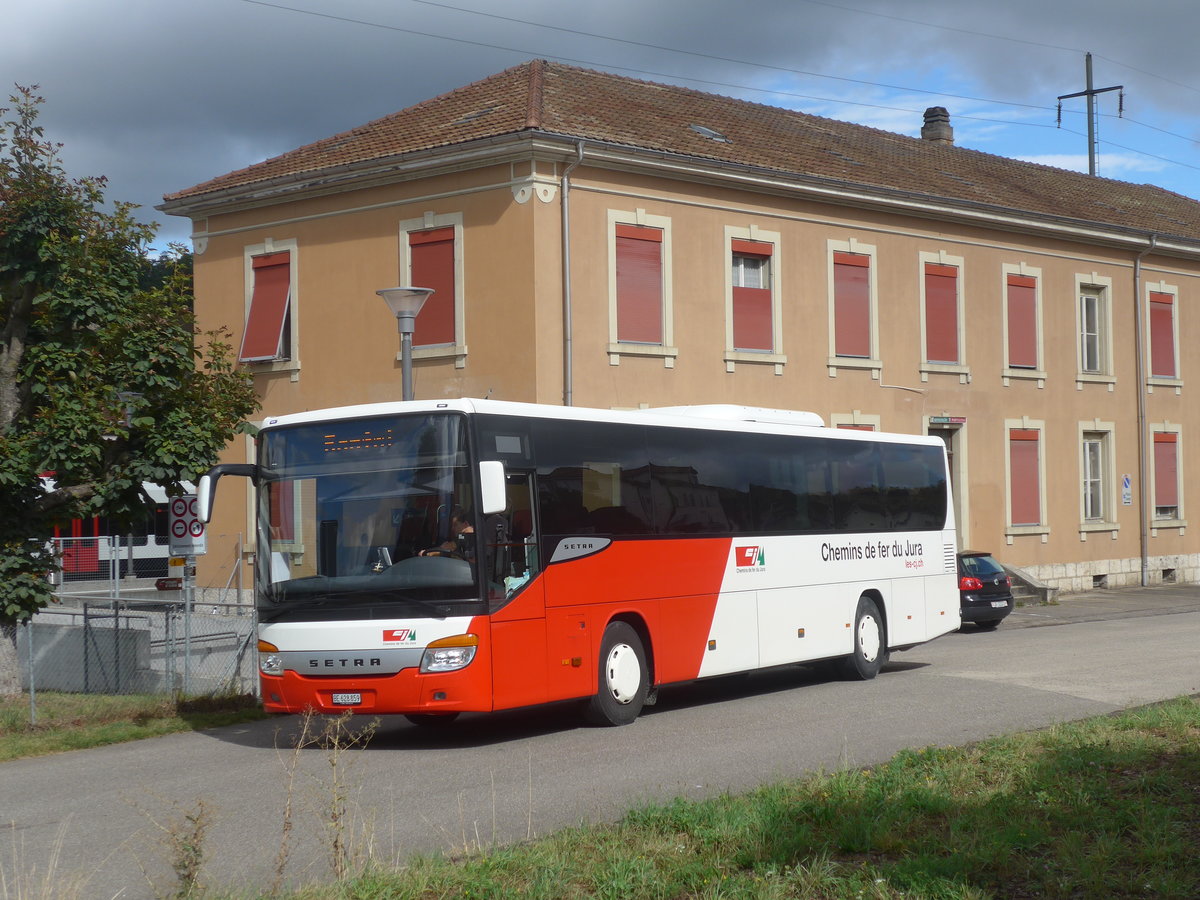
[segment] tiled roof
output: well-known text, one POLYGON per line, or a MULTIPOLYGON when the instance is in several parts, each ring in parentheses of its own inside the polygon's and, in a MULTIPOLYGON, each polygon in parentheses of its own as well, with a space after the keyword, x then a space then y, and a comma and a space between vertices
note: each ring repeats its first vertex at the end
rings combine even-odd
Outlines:
POLYGON ((210 193, 257 189, 277 180, 305 179, 327 169, 386 160, 403 154, 525 132, 538 132, 777 172, 784 177, 809 177, 1041 215, 1064 218, 1200 241, 1200 202, 1151 185, 1138 185, 1072 172, 747 101, 535 59, 357 128, 164 197, 168 201, 195 201, 210 193))

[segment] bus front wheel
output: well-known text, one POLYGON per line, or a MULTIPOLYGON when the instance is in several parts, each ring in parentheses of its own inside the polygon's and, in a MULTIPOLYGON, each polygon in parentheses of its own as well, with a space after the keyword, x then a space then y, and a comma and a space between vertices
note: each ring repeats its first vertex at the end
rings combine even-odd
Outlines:
POLYGON ((649 688, 649 671, 642 641, 634 628, 627 623, 618 621, 610 624, 604 632, 599 660, 598 691, 588 702, 585 715, 590 723, 597 725, 626 725, 636 719, 645 704, 649 688))
POLYGON ((875 677, 888 657, 884 625, 876 603, 870 597, 863 595, 859 599, 853 624, 853 653, 843 660, 843 671, 848 677, 864 680, 869 680, 875 677))

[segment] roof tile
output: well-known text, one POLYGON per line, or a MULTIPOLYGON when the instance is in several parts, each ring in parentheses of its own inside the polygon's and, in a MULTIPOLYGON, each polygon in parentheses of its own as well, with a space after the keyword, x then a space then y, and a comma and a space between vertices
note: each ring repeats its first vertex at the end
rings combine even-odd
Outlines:
POLYGON ((811 177, 1049 216, 1062 217, 1200 241, 1200 202, 1160 188, 1106 179, 728 97, 545 61, 533 60, 364 125, 167 196, 167 201, 197 199, 208 193, 254 189, 277 179, 301 178, 335 167, 379 161, 410 153, 530 130, 778 172, 785 177, 811 177), (705 134, 704 128, 720 134, 724 141, 705 134))

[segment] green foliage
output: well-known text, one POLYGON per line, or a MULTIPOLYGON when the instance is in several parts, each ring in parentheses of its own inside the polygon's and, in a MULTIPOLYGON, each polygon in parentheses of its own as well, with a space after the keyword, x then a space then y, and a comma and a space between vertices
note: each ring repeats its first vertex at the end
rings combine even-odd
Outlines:
POLYGON ((156 482, 172 493, 208 467, 258 404, 248 375, 239 368, 225 332, 197 332, 192 312, 191 255, 180 246, 152 261, 145 255, 154 227, 136 221, 130 203, 104 208, 104 178, 69 179, 58 160, 58 146, 46 141, 36 119, 42 100, 30 89, 18 88, 0 126, 0 625, 11 625, 32 615, 50 596, 44 576, 54 565, 41 542, 53 523, 78 516, 105 515, 121 524, 145 513, 142 482, 156 482), (53 490, 43 488, 42 474, 53 474, 53 490))

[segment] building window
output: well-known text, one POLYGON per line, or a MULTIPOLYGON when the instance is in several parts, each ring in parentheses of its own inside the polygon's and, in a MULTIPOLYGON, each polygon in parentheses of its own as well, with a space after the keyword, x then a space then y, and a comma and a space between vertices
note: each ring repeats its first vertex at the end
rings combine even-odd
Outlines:
POLYGON ((958 326, 958 271, 957 267, 925 264, 925 319, 926 358, 929 363, 954 364, 959 363, 958 326))
POLYGON ((461 213, 439 214, 429 212, 418 218, 401 221, 399 229, 402 260, 401 284, 434 289, 414 322, 413 359, 434 359, 453 358, 458 369, 464 367, 467 353, 464 316, 465 312, 463 249, 463 219, 461 213))
POLYGON ((1088 521, 1103 520, 1105 513, 1105 507, 1102 488, 1103 482, 1103 443, 1096 435, 1086 436, 1083 444, 1084 456, 1083 488, 1084 496, 1084 518, 1088 521))
POLYGON ((1044 455, 1041 449, 1043 423, 1027 419, 1006 421, 1007 445, 1008 505, 1009 534, 1043 534, 1043 541, 1049 530, 1044 521, 1044 455))
POLYGON ((1010 445, 1011 525, 1041 525, 1040 505, 1039 456, 1040 433, 1034 429, 1010 429, 1009 435, 1010 445))
POLYGON ((1179 373, 1178 369, 1177 295, 1175 287, 1160 283, 1149 290, 1148 303, 1148 328, 1150 375, 1152 379, 1178 384, 1179 373))
POLYGON ((1178 521, 1181 517, 1179 479, 1179 463, 1178 432, 1156 431, 1153 433, 1154 497, 1154 516, 1156 520, 1178 521))
POLYGON ((731 264, 733 350, 737 351, 774 352, 774 339, 771 267, 773 244, 738 240, 733 242, 731 264))
POLYGON ((670 220, 663 217, 647 215, 644 210, 621 212, 609 210, 609 278, 610 336, 608 349, 611 364, 618 365, 622 356, 663 356, 666 366, 671 367, 677 352, 672 346, 670 240, 670 220))
POLYGON ((872 345, 870 290, 870 257, 864 254, 835 253, 833 262, 834 272, 834 318, 835 324, 834 355, 841 357, 870 358, 872 345))
POLYGON ((1011 378, 1039 380, 1039 387, 1044 386, 1045 375, 1042 362, 1040 269, 1022 265, 1004 265, 1003 270, 1004 277, 1005 385, 1011 378))
POLYGON ((296 242, 292 240, 282 241, 268 240, 262 244, 244 248, 245 311, 245 326, 239 351, 239 361, 268 369, 299 369, 296 303, 296 242))
POLYGON ((1077 274, 1075 278, 1077 303, 1076 308, 1078 341, 1077 342, 1077 382, 1106 383, 1110 392, 1116 388, 1112 365, 1112 319, 1111 300, 1112 288, 1111 279, 1093 272, 1089 274, 1077 274))
POLYGON ((452 226, 428 230, 408 232, 410 260, 411 285, 432 288, 434 292, 428 298, 414 324, 413 347, 445 345, 453 344, 455 340, 455 280, 454 257, 455 235, 452 226))
POLYGON ((1081 522, 1083 531, 1098 527, 1115 530, 1116 517, 1113 496, 1115 474, 1112 445, 1113 424, 1097 421, 1080 423, 1081 522))
POLYGON ((881 365, 879 358, 876 295, 875 247, 852 239, 848 242, 828 241, 829 291, 829 375, 836 377, 840 368, 872 370, 872 378, 878 378, 881 365))
POLYGON ((662 344, 662 264, 662 229, 627 225, 616 225, 617 340, 621 342, 662 344))
POLYGON ((733 373, 737 364, 773 364, 775 373, 780 375, 787 358, 782 354, 781 305, 782 282, 779 254, 780 235, 752 225, 748 227, 725 226, 725 257, 728 261, 725 282, 725 308, 726 334, 724 358, 727 372, 733 373))
POLYGON ((1104 352, 1103 329, 1106 320, 1104 296, 1102 292, 1086 288, 1080 295, 1080 349, 1081 371, 1090 374, 1101 374, 1106 372, 1106 361, 1104 352))
POLYGON ((930 373, 941 372, 959 374, 961 383, 966 383, 969 373, 964 364, 963 291, 963 259, 943 253, 922 253, 922 300, 923 380, 927 380, 930 373))

